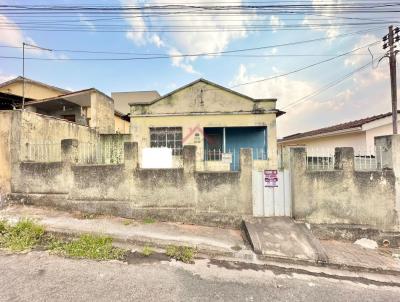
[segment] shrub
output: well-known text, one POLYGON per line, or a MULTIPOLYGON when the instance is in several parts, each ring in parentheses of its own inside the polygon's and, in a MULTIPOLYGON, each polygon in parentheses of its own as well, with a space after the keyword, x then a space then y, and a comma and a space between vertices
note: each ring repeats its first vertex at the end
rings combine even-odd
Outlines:
POLYGON ((6 234, 5 233, 7 229, 8 225, 6 220, 0 220, 0 235, 6 234))
POLYGON ((155 220, 152 218, 145 218, 143 221, 144 224, 151 224, 155 223, 155 220))
POLYGON ((54 241, 49 248, 57 253, 63 254, 70 257, 79 258, 85 258, 97 260, 101 260, 122 259, 126 253, 123 249, 117 248, 112 246, 112 238, 103 236, 97 236, 89 234, 81 235, 79 239, 64 243, 59 241, 54 241))
POLYGON ((0 244, 5 247, 13 251, 20 251, 27 250, 33 248, 37 244, 38 244, 44 233, 44 228, 36 223, 29 219, 23 219, 13 226, 11 226, 4 222, 0 223, 0 231, 2 234, 2 236, 0 244))
POLYGON ((147 257, 153 254, 154 252, 154 251, 151 247, 145 246, 142 251, 142 255, 146 257, 147 257))
POLYGON ((166 255, 178 261, 181 261, 185 263, 193 263, 193 260, 196 253, 196 251, 194 248, 185 246, 179 246, 171 245, 167 247, 166 251, 166 255))

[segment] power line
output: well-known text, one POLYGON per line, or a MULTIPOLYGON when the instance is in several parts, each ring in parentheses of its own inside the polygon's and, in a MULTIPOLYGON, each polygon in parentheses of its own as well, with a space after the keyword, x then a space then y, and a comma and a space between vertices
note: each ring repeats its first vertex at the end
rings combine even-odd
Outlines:
POLYGON ((347 79, 352 77, 356 73, 361 71, 378 60, 377 58, 366 64, 354 70, 350 73, 346 74, 345 76, 341 78, 329 83, 321 88, 313 92, 312 93, 300 98, 297 100, 281 108, 281 110, 285 110, 301 103, 308 100, 308 99, 318 95, 335 86, 339 84, 347 79))
MULTIPOLYGON (((222 51, 218 52, 206 52, 202 53, 182 54, 177 55, 157 54, 136 54, 139 55, 154 56, 149 58, 115 58, 115 60, 137 60, 170 58, 183 57, 190 57, 209 56, 238 53, 250 51, 262 50, 274 48, 285 47, 310 43, 338 38, 346 37, 359 34, 363 34, 372 31, 376 30, 376 28, 369 29, 347 33, 337 35, 329 37, 323 37, 306 40, 285 43, 270 45, 248 48, 239 49, 222 51)), ((49 47, 55 52, 85 53, 122 54, 132 54, 130 53, 117 53, 101 51, 80 50, 68 49, 60 49, 49 47)), ((58 58, 25 58, 30 59, 56 60, 58 58)), ((1 45, 0 47, 5 48, 19 48, 21 47, 1 45)), ((20 57, 7 57, 13 59, 17 59, 20 57)), ((89 59, 78 59, 81 60, 91 60, 89 59)), ((92 59, 95 60, 104 60, 102 59, 92 59)), ((111 60, 111 58, 105 58, 106 59, 111 60)))
POLYGON ((338 55, 328 59, 314 63, 292 71, 282 74, 274 76, 267 78, 257 80, 238 84, 231 87, 232 88, 234 88, 246 85, 262 82, 282 77, 286 76, 305 70, 316 66, 336 59, 350 54, 364 48, 369 47, 370 47, 379 43, 381 41, 377 41, 366 45, 338 55))

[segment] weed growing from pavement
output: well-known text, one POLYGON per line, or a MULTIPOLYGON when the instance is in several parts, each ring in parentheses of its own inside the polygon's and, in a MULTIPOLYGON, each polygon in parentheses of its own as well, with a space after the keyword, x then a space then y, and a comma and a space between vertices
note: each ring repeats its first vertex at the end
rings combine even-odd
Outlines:
POLYGON ((193 263, 193 260, 196 253, 196 251, 194 248, 185 246, 179 246, 171 245, 167 247, 166 251, 166 255, 178 261, 181 261, 185 263, 193 263))
POLYGON ((144 224, 151 224, 155 223, 155 220, 152 218, 145 218, 143 221, 144 224))
POLYGON ((29 219, 22 219, 14 225, 10 225, 5 221, 0 221, 0 246, 11 250, 12 251, 20 251, 29 250, 36 246, 40 241, 44 234, 44 228, 36 223, 29 219))
POLYGON ((124 220, 123 223, 126 227, 127 226, 133 224, 133 220, 124 220))
POLYGON ((154 252, 154 251, 151 247, 147 246, 145 246, 142 251, 142 255, 146 257, 151 256, 154 252))
POLYGON ((7 222, 4 220, 0 220, 0 236, 4 234, 6 231, 7 226, 7 222))
POLYGON ((49 245, 50 250, 58 254, 70 257, 77 258, 85 258, 97 260, 121 260, 125 257, 126 251, 122 249, 112 246, 112 238, 104 236, 99 236, 88 234, 84 234, 79 237, 79 239, 73 240, 69 242, 64 242, 55 240, 49 245))

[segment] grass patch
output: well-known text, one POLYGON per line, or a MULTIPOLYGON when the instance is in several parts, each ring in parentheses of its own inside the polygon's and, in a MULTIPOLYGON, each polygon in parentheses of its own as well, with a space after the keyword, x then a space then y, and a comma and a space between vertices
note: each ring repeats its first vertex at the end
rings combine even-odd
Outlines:
POLYGON ((98 214, 90 213, 83 213, 82 216, 83 219, 94 219, 98 217, 99 216, 98 214))
POLYGON ((118 248, 112 246, 112 238, 103 236, 97 236, 89 234, 86 234, 79 237, 79 239, 68 242, 64 242, 55 240, 50 244, 49 249, 56 253, 75 258, 85 258, 97 260, 110 260, 114 259, 119 260, 123 259, 126 253, 126 251, 122 249, 118 248))
POLYGON ((22 251, 31 249, 37 245, 40 241, 44 233, 44 228, 36 223, 29 219, 21 219, 18 223, 14 225, 10 225, 6 222, 4 220, 0 222, 0 246, 9 249, 13 251, 22 251))
POLYGON ((155 223, 155 219, 151 218, 145 218, 143 221, 144 224, 151 224, 155 223))
POLYGON ((179 246, 171 245, 167 247, 166 251, 166 255, 175 260, 184 262, 185 263, 191 263, 195 262, 193 260, 196 253, 196 251, 194 248, 185 246, 179 246))
POLYGON ((0 236, 4 234, 5 234, 6 230, 6 229, 8 225, 6 220, 0 220, 0 236))
POLYGON ((142 251, 142 255, 146 257, 151 256, 154 252, 154 251, 151 247, 145 246, 142 251))
POLYGON ((123 223, 123 225, 127 226, 133 224, 133 220, 125 220, 121 223, 123 223))

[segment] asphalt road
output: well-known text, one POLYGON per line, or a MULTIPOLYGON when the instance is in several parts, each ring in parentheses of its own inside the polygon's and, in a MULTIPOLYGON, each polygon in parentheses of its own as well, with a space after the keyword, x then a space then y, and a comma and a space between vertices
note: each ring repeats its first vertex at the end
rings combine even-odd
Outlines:
POLYGON ((187 265, 174 262, 167 263, 135 264, 128 264, 117 262, 99 262, 84 260, 73 260, 49 255, 44 252, 33 252, 28 254, 14 255, 0 254, 0 301, 308 301, 399 301, 400 289, 392 287, 382 287, 301 275, 276 274, 266 271, 228 269, 211 264, 206 260, 200 260, 194 265, 187 265))

